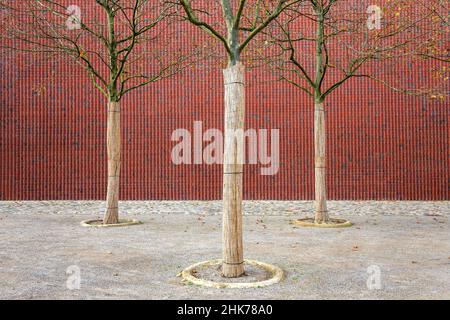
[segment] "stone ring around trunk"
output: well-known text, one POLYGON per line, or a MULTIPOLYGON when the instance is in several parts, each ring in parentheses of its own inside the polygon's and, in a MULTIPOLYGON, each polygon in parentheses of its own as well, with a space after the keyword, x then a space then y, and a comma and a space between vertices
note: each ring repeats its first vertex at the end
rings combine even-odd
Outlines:
POLYGON ((328 228, 342 228, 349 227, 353 226, 353 223, 349 221, 344 219, 330 218, 329 222, 325 223, 316 223, 314 218, 304 218, 302 219, 298 219, 291 222, 291 224, 298 226, 305 227, 328 228))
POLYGON ((216 269, 222 265, 223 261, 222 259, 217 259, 196 263, 183 270, 179 275, 182 279, 183 282, 204 287, 215 288, 219 289, 226 288, 234 289, 257 288, 265 287, 279 283, 284 277, 284 273, 282 269, 273 265, 253 260, 244 259, 244 265, 250 266, 256 268, 270 275, 265 279, 261 281, 241 282, 225 282, 225 279, 245 279, 245 277, 233 278, 223 278, 224 282, 204 279, 196 275, 201 268, 216 268, 216 269))
POLYGON ((120 219, 118 224, 103 224, 103 220, 101 219, 95 219, 93 220, 86 220, 81 222, 81 226, 86 227, 103 228, 118 227, 122 227, 142 224, 142 222, 138 220, 132 219, 120 219))

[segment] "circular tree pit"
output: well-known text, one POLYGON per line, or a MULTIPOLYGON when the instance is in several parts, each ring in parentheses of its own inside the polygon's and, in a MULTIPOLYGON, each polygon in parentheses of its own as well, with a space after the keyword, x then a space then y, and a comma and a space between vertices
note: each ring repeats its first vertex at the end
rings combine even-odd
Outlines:
POLYGON ((292 225, 293 224, 297 226, 306 227, 327 228, 340 228, 349 227, 353 226, 353 223, 349 221, 344 219, 330 218, 330 220, 326 223, 316 223, 314 218, 302 218, 304 219, 299 219, 292 221, 292 225))
POLYGON ((103 224, 103 220, 99 219, 94 219, 96 220, 86 220, 81 222, 81 225, 85 227, 107 228, 110 227, 122 227, 142 224, 143 223, 139 221, 134 219, 120 219, 118 224, 103 224))
POLYGON ((246 288, 259 288, 269 286, 280 282, 283 278, 284 274, 283 270, 275 266, 265 263, 253 260, 245 260, 244 263, 245 274, 243 276, 236 278, 229 278, 223 277, 221 272, 222 260, 218 259, 198 263, 191 266, 182 271, 181 275, 183 282, 200 286, 214 288, 235 288, 239 289, 246 288))

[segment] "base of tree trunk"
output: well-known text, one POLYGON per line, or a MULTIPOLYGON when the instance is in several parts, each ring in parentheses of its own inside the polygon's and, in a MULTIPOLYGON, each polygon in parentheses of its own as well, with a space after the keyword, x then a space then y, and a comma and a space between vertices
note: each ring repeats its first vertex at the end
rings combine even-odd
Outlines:
POLYGON ((302 219, 298 219, 291 222, 291 224, 293 224, 297 226, 306 227, 328 228, 340 228, 349 227, 353 226, 353 223, 347 220, 343 219, 331 218, 326 222, 321 223, 317 223, 314 218, 304 218, 302 219))
POLYGON ((134 219, 120 219, 118 223, 112 224, 104 224, 102 219, 95 219, 93 220, 86 220, 81 222, 81 225, 85 227, 95 227, 99 228, 110 227, 122 227, 142 224, 142 222, 134 219))
POLYGON ((107 209, 105 216, 103 220, 103 224, 107 224, 105 225, 112 224, 118 224, 119 222, 119 212, 118 208, 113 208, 115 209, 107 209))
POLYGON ((179 275, 184 283, 192 284, 204 287, 223 289, 224 288, 236 289, 251 288, 258 288, 265 287, 279 283, 284 277, 284 271, 278 267, 265 263, 253 260, 244 260, 244 265, 254 267, 259 269, 267 275, 266 279, 248 282, 245 276, 238 278, 227 278, 223 277, 223 281, 217 281, 200 277, 202 269, 207 268, 214 270, 218 273, 218 271, 223 262, 221 259, 200 262, 190 266, 181 272, 179 275))

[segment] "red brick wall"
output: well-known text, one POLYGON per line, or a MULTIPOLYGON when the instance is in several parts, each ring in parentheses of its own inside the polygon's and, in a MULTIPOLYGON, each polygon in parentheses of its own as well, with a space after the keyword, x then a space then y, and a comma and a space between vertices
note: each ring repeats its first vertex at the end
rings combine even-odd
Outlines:
MULTIPOLYGON (((105 113, 105 100, 92 87, 84 72, 62 60, 47 61, 24 55, 11 53, 0 57, 0 200, 87 199, 104 199, 106 186, 105 113)), ((371 82, 359 80, 348 83, 328 100, 327 107, 329 196, 333 199, 368 199, 437 200, 450 199, 450 109, 448 103, 397 94, 371 82)), ((171 149, 176 143, 170 140, 173 129, 182 128, 192 130, 194 120, 204 121, 204 128, 223 128, 223 94, 221 70, 216 65, 180 75, 132 93, 123 100, 123 166, 120 199, 219 199, 221 195, 221 166, 191 165, 177 166, 171 163, 171 149)), ((305 95, 287 84, 267 82, 267 74, 262 69, 248 72, 247 113, 247 128, 280 128, 280 170, 276 176, 260 176, 258 165, 247 165, 245 169, 245 199, 311 199, 313 195, 313 107, 305 95)), ((409 75, 411 83, 421 78, 421 73, 409 75)))

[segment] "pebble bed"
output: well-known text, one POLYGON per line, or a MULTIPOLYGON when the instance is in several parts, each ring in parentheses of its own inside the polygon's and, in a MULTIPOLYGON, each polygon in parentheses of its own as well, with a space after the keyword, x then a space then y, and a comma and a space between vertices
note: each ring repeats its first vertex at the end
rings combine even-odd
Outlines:
MULTIPOLYGON (((450 201, 329 201, 328 205, 331 216, 349 216, 382 215, 387 216, 391 215, 400 216, 450 216, 450 201)), ((105 203, 101 201, 0 201, 0 214, 53 214, 57 215, 64 214, 73 214, 93 216, 103 214, 105 203)), ((120 213, 133 215, 164 214, 209 215, 220 215, 222 211, 222 201, 120 201, 120 213)), ((314 210, 314 201, 244 201, 244 215, 262 216, 266 215, 279 216, 310 216, 314 210)))

